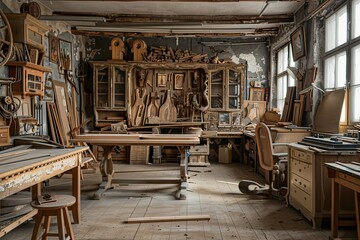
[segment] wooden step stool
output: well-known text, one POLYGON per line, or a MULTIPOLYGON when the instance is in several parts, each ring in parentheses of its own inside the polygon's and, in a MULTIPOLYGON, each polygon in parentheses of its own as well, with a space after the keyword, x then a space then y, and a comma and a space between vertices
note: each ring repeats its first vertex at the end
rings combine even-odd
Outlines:
POLYGON ((74 204, 76 201, 75 197, 67 195, 55 195, 56 201, 52 202, 43 203, 39 205, 36 201, 32 202, 31 204, 33 208, 38 209, 38 212, 35 218, 35 224, 32 236, 32 240, 38 239, 38 235, 41 224, 44 218, 44 222, 43 226, 44 232, 41 239, 48 239, 48 236, 58 236, 60 240, 70 239, 75 240, 71 225, 69 217, 68 207, 74 204), (50 223, 50 216, 56 216, 57 218, 58 229, 58 233, 49 233, 50 223), (64 224, 67 235, 67 239, 64 230, 64 224))

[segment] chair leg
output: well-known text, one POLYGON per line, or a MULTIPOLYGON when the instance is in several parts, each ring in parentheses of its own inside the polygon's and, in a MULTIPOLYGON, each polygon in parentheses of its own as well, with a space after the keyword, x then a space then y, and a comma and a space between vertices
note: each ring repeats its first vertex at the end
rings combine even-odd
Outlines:
POLYGON ((42 240, 48 240, 48 235, 50 227, 50 217, 51 216, 47 215, 45 217, 44 223, 44 227, 43 227, 45 231, 42 237, 42 240))
POLYGON ((63 213, 62 209, 60 209, 56 211, 57 213, 57 218, 58 230, 59 240, 64 240, 66 239, 64 229, 64 220, 63 213))
POLYGON ((37 240, 39 231, 42 221, 43 215, 43 211, 39 210, 36 216, 35 217, 35 225, 33 231, 31 240, 37 240))
POLYGON ((63 212, 64 216, 64 219, 66 231, 71 240, 74 240, 75 239, 71 224, 70 218, 69 216, 69 212, 67 207, 65 207, 64 209, 63 207, 64 214, 63 212))

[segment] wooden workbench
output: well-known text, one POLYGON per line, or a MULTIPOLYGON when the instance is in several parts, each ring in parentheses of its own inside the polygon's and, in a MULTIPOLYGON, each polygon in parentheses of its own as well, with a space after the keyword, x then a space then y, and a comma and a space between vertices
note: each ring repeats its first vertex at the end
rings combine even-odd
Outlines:
MULTIPOLYGON (((41 194, 41 183, 46 180, 70 170, 72 171, 72 194, 76 199, 76 203, 71 208, 75 223, 80 223, 80 179, 81 153, 87 150, 89 147, 74 147, 76 148, 62 149, 38 149, 31 151, 24 151, 22 154, 4 157, 3 155, 0 159, 0 199, 4 198, 27 188, 32 187, 32 196, 33 200, 37 199, 37 196, 41 194)), ((33 210, 11 224, 0 230, 0 237, 4 236, 7 233, 36 214, 38 210, 33 210)))
MULTIPOLYGON (((96 145, 102 146, 104 150, 103 158, 100 165, 102 176, 102 182, 99 187, 99 189, 94 195, 94 199, 100 199, 105 191, 112 186, 114 172, 111 152, 114 147, 118 145, 127 146, 134 145, 167 146, 177 146, 181 154, 180 169, 180 178, 168 179, 166 181, 163 179, 141 179, 147 183, 174 183, 179 184, 180 188, 178 199, 186 199, 187 177, 187 171, 188 157, 186 153, 186 148, 200 143, 199 135, 191 134, 82 134, 74 137, 71 141, 74 143, 79 143, 83 142, 96 145)), ((136 183, 142 182, 140 178, 136 183)))
POLYGON ((339 215, 340 195, 340 185, 348 188, 354 191, 355 201, 355 209, 357 232, 357 238, 360 239, 360 165, 358 162, 350 163, 345 163, 337 162, 335 163, 324 163, 328 170, 328 175, 331 180, 331 239, 338 239, 339 215))

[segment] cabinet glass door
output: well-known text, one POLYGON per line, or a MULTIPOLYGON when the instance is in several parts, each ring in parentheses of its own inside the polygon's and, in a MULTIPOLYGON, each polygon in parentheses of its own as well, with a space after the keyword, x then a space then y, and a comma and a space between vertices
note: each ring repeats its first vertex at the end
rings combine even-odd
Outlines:
POLYGON ((113 80, 113 89, 112 87, 113 95, 113 107, 116 108, 125 108, 125 85, 126 71, 125 71, 118 67, 114 67, 113 75, 114 73, 113 80))
POLYGON ((214 72, 211 73, 211 79, 210 92, 211 96, 210 98, 211 108, 217 109, 221 109, 224 107, 223 100, 223 89, 224 75, 224 71, 222 70, 214 72))
POLYGON ((109 94, 109 84, 110 80, 109 75, 109 68, 107 67, 97 67, 95 70, 96 79, 97 81, 95 85, 96 89, 96 99, 95 103, 96 107, 101 108, 107 108, 111 107, 110 105, 110 101, 109 101, 111 94, 109 94))
POLYGON ((238 72, 237 72, 233 70, 229 70, 229 74, 228 95, 228 108, 231 109, 239 109, 239 101, 240 91, 239 76, 238 72))

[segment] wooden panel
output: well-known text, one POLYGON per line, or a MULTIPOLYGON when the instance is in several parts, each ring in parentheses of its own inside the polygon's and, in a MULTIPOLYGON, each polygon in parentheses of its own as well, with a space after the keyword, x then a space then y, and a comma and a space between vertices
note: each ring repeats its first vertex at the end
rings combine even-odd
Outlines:
POLYGON ((69 123, 68 100, 67 92, 67 88, 66 84, 61 82, 55 81, 53 81, 53 85, 55 96, 55 101, 57 108, 58 114, 59 116, 63 134, 65 145, 68 145, 71 134, 70 126, 69 123))

